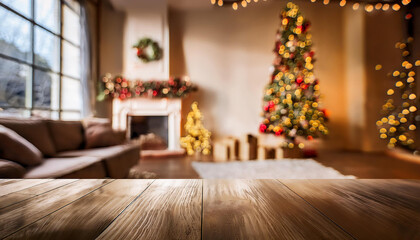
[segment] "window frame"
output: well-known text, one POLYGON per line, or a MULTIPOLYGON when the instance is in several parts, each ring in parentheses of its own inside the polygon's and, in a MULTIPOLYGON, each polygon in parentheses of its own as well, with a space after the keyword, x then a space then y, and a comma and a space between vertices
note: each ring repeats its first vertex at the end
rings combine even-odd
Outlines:
POLYGON ((54 113, 58 114, 58 119, 62 119, 63 113, 75 113, 81 115, 81 110, 64 110, 62 107, 62 91, 63 79, 66 78, 72 79, 78 81, 81 85, 81 79, 70 76, 63 73, 63 44, 65 42, 81 50, 79 45, 64 37, 63 34, 64 23, 63 25, 64 7, 68 8, 80 17, 80 12, 78 12, 69 4, 64 0, 57 0, 59 3, 58 11, 59 17, 59 27, 57 33, 52 31, 35 21, 35 0, 30 0, 31 6, 31 17, 29 18, 0 1, 0 7, 30 23, 31 57, 31 62, 26 61, 0 53, 0 58, 31 67, 30 79, 30 83, 26 82, 25 93, 25 107, 17 106, 0 106, 0 108, 6 109, 23 110, 25 117, 34 116, 34 112, 38 111, 49 112, 49 118, 55 118, 54 113), (36 65, 35 60, 35 32, 36 26, 55 37, 58 37, 59 41, 59 47, 58 51, 59 57, 59 63, 58 72, 54 71, 51 69, 36 65), (48 107, 34 107, 35 99, 35 71, 37 70, 52 74, 50 73, 59 75, 58 92, 58 109, 53 109, 52 106, 48 107))

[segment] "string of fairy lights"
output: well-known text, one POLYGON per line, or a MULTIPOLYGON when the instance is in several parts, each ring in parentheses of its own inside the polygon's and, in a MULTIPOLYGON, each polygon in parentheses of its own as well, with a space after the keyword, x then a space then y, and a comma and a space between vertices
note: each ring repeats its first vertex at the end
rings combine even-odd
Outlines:
MULTIPOLYGON (((325 5, 333 4, 334 3, 338 3, 338 5, 342 7, 351 6, 353 10, 363 9, 367 12, 380 11, 386 11, 390 10, 399 11, 401 7, 410 4, 413 0, 401 0, 390 2, 377 1, 373 2, 369 2, 369 3, 351 0, 341 0, 332 2, 331 0, 308 0, 313 3, 321 2, 325 5)), ((245 9, 249 4, 254 3, 258 3, 260 0, 237 0, 233 1, 221 0, 210 0, 211 4, 216 5, 220 7, 225 6, 230 4, 233 10, 238 10, 240 6, 245 9)), ((268 0, 261 0, 264 2, 268 0)))

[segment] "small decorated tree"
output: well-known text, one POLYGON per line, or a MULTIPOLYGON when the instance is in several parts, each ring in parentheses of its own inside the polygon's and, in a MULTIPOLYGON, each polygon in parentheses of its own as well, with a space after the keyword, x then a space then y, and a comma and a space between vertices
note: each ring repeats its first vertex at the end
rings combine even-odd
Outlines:
MULTIPOLYGON (((382 108, 383 117, 375 123, 379 128, 380 139, 387 139, 389 149, 390 148, 401 147, 411 150, 415 150, 415 133, 416 127, 417 105, 418 103, 416 93, 415 74, 416 76, 415 66, 420 66, 420 61, 418 60, 415 62, 410 61, 411 49, 413 40, 410 36, 406 42, 396 44, 396 48, 400 49, 402 54, 403 60, 400 68, 394 70, 391 75, 395 86, 387 90, 387 95, 389 96, 382 108)), ((381 66, 377 64, 376 69, 380 70, 381 66)))
POLYGON ((181 146, 186 149, 188 155, 192 155, 196 152, 200 152, 206 155, 210 154, 211 147, 210 140, 211 132, 204 128, 202 121, 203 117, 198 107, 198 103, 194 102, 191 107, 192 111, 188 112, 187 121, 184 127, 187 133, 187 136, 181 138, 181 146))
MULTIPOLYGON (((328 134, 328 130, 325 125, 326 111, 321 109, 318 102, 320 97, 320 91, 319 82, 313 73, 314 63, 314 53, 311 49, 312 43, 312 36, 308 31, 310 24, 302 15, 297 5, 289 1, 287 6, 280 16, 281 20, 280 29, 277 31, 275 47, 274 51, 276 55, 273 65, 273 70, 270 81, 265 90, 263 114, 264 119, 259 128, 261 133, 270 133, 279 136, 284 136, 289 142, 288 146, 293 148, 297 136, 301 136, 310 140, 328 134)), ((298 146, 303 147, 303 143, 298 146)))

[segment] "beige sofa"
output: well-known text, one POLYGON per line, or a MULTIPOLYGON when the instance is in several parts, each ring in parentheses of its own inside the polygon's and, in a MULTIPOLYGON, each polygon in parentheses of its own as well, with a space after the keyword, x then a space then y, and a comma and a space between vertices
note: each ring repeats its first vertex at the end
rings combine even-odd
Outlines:
POLYGON ((140 156, 140 146, 128 143, 113 146, 85 149, 85 137, 83 124, 79 121, 59 121, 36 119, 22 119, 0 118, 0 124, 14 131, 27 140, 40 150, 45 157, 41 164, 30 167, 26 167, 6 159, 0 159, 0 178, 107 178, 127 178, 130 168, 138 163, 140 156))

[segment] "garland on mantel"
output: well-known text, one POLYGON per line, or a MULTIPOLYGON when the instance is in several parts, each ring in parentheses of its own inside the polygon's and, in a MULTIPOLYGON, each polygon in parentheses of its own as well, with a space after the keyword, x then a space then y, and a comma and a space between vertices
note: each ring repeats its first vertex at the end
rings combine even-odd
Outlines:
POLYGON ((133 81, 128 80, 120 75, 114 77, 110 74, 106 74, 99 82, 97 99, 101 101, 107 98, 117 98, 124 100, 129 98, 140 97, 163 98, 181 98, 186 97, 189 93, 197 91, 198 89, 195 85, 191 83, 188 77, 178 78, 180 77, 175 78, 171 77, 168 81, 139 81, 141 80, 133 81))

